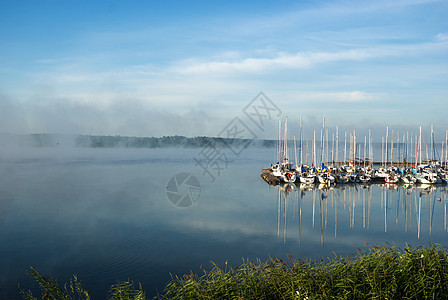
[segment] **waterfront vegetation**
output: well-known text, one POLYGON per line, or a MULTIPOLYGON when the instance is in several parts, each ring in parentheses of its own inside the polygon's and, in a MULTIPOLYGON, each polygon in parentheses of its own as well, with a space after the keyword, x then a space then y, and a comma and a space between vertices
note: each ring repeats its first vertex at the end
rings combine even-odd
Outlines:
MULTIPOLYGON (((212 262, 212 269, 208 271, 201 266, 203 274, 196 274, 192 272, 181 277, 174 276, 162 293, 154 299, 448 299, 448 250, 440 245, 431 245, 427 247, 406 247, 402 249, 395 247, 371 246, 365 251, 359 250, 355 256, 342 257, 338 256, 326 259, 304 260, 293 259, 290 255, 286 262, 275 257, 266 262, 259 261, 244 261, 239 267, 231 267, 227 263, 221 267, 212 262)), ((29 273, 40 285, 42 294, 41 299, 90 299, 89 293, 83 289, 75 275, 70 283, 61 288, 57 281, 47 278, 31 267, 29 273)), ((141 286, 137 289, 132 282, 121 282, 111 287, 108 299, 145 299, 145 295, 141 286)), ((20 290, 25 299, 36 299, 31 292, 20 290)))
MULTIPOLYGON (((56 280, 39 273, 35 268, 31 267, 25 272, 30 276, 38 283, 41 290, 41 297, 39 298, 34 296, 30 290, 26 291, 21 289, 19 284, 20 293, 24 299, 32 300, 39 299, 52 299, 71 300, 80 299, 78 300, 87 299, 85 300, 91 299, 90 293, 82 287, 82 283, 75 274, 70 282, 65 284, 61 287, 56 280)), ((145 295, 140 284, 138 289, 134 287, 134 283, 128 281, 126 282, 119 282, 111 286, 107 298, 117 300, 122 299, 145 300, 145 295)))

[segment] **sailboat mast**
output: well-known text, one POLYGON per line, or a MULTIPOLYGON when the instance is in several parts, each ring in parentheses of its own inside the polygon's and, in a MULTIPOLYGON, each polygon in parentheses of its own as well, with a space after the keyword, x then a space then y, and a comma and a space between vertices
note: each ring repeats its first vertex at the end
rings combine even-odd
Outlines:
POLYGON ((444 150, 444 144, 442 141, 441 146, 441 165, 443 168, 443 164, 444 150))
POLYGON ((305 160, 307 165, 309 164, 308 161, 308 156, 309 158, 308 152, 309 148, 309 144, 308 142, 310 141, 306 140, 306 153, 305 160))
POLYGON ((398 163, 398 167, 400 167, 401 152, 400 151, 400 139, 399 132, 397 132, 397 155, 398 163))
POLYGON ((431 151, 431 162, 434 161, 435 157, 435 153, 433 152, 435 152, 434 141, 434 135, 433 124, 431 124, 431 143, 430 147, 431 151))
POLYGON ((364 169, 366 166, 366 157, 367 159, 366 155, 367 139, 366 135, 365 137, 364 146, 364 157, 363 161, 364 165, 364 169))
POLYGON ((295 160, 295 169, 299 168, 298 167, 297 160, 297 153, 296 140, 294 135, 294 144, 295 160))
MULTIPOLYGON (((394 151, 396 150, 397 146, 394 147, 394 146, 396 143, 394 141, 394 133, 392 129, 391 139, 392 137, 391 144, 391 167, 395 166, 394 165, 394 151)), ((396 160, 398 157, 398 153, 396 156, 396 160)))
POLYGON ((448 160, 448 130, 446 130, 445 148, 446 149, 445 156, 445 169, 447 168, 448 160))
POLYGON ((415 167, 417 168, 419 156, 418 155, 418 137, 419 136, 415 135, 415 167))
POLYGON ((388 126, 386 129, 385 147, 385 165, 387 168, 388 158, 388 146, 387 148, 388 144, 388 126))
POLYGON ((324 145, 325 139, 325 117, 323 117, 323 126, 321 132, 321 163, 320 161, 321 165, 324 163, 325 155, 325 151, 324 153, 325 147, 325 143, 324 145))
POLYGON ((287 163, 288 163, 288 158, 289 160, 288 154, 288 149, 287 151, 288 144, 287 146, 288 141, 287 136, 287 117, 285 120, 284 139, 284 162, 287 163))
POLYGON ((392 136, 391 141, 391 150, 390 165, 392 168, 393 164, 393 160, 394 148, 394 144, 393 129, 391 135, 392 136))
POLYGON ((302 167, 303 163, 303 134, 302 119, 302 115, 300 115, 300 164, 302 167))
MULTIPOLYGON (((359 143, 358 148, 358 155, 360 155, 361 151, 361 143, 359 143)), ((359 164, 360 166, 362 165, 360 164, 359 164)))
POLYGON ((406 163, 405 167, 407 168, 408 166, 408 162, 409 158, 408 157, 409 153, 408 149, 409 151, 408 147, 409 143, 409 133, 407 130, 406 135, 406 163))
POLYGON ((278 135, 277 152, 277 161, 280 165, 282 161, 281 153, 282 149, 281 144, 281 120, 279 120, 279 130, 278 135))
POLYGON ((321 144, 320 148, 321 152, 320 159, 320 164, 318 165, 321 165, 322 164, 324 159, 323 158, 323 152, 324 154, 323 147, 323 129, 321 129, 321 144))
POLYGON ((325 128, 324 133, 324 150, 325 148, 324 155, 324 162, 327 163, 329 162, 329 158, 328 153, 329 153, 328 140, 329 142, 328 135, 328 130, 329 129, 325 128))
POLYGON ((350 133, 350 140, 349 151, 348 162, 350 165, 351 160, 352 162, 353 152, 353 135, 354 134, 350 133))
POLYGON ((368 145, 369 149, 369 163, 370 167, 372 167, 373 161, 372 149, 371 144, 371 131, 369 128, 369 147, 368 145))
POLYGON ((315 168, 316 164, 316 152, 315 137, 315 130, 313 130, 313 165, 315 168))
MULTIPOLYGON (((403 166, 405 163, 405 159, 406 151, 405 153, 407 145, 405 138, 405 134, 403 134, 403 142, 402 140, 403 147, 402 154, 403 166)), ((406 159, 407 161, 407 156, 406 159)))
POLYGON ((334 145, 335 147, 334 142, 334 134, 333 132, 332 139, 332 150, 331 154, 332 158, 332 167, 334 167, 334 145))
POLYGON ((420 129, 419 132, 420 130, 419 141, 419 163, 421 166, 422 160, 422 140, 421 127, 420 125, 420 129))
POLYGON ((328 132, 328 127, 325 131, 326 137, 326 143, 325 147, 326 151, 326 155, 325 162, 328 162, 329 160, 329 143, 328 145, 329 141, 328 132))
POLYGON ((356 162, 356 133, 354 129, 353 138, 353 163, 355 166, 356 162))
POLYGON ((338 128, 338 126, 336 126, 336 166, 339 166, 338 159, 339 161, 339 146, 338 148, 339 144, 338 128))
POLYGON ((345 136, 344 149, 344 165, 346 164, 347 154, 347 132, 345 132, 345 136))

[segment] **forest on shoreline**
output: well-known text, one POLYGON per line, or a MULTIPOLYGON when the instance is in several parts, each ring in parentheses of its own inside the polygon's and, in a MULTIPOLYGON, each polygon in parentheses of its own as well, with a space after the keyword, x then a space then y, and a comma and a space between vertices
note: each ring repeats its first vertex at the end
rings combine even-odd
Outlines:
POLYGON ((0 136, 0 147, 11 145, 26 147, 61 147, 68 146, 73 147, 96 148, 163 148, 167 147, 186 148, 198 148, 211 145, 218 147, 224 147, 231 144, 240 142, 246 144, 250 143, 253 146, 271 148, 276 146, 276 140, 263 140, 255 139, 251 141, 246 139, 238 139, 202 136, 192 137, 179 136, 147 137, 120 136, 118 135, 113 136, 97 135, 68 135, 44 133, 36 134, 14 134, 2 133, 0 136))

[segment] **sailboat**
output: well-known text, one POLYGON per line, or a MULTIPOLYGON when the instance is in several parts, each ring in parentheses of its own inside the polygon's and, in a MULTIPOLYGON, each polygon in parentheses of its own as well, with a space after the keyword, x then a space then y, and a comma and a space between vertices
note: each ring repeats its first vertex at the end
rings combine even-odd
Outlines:
POLYGON ((349 176, 348 178, 347 174, 343 173, 340 173, 335 176, 335 181, 340 184, 344 184, 349 183, 349 176))
POLYGON ((400 177, 401 181, 405 184, 413 184, 417 182, 417 179, 411 174, 406 174, 400 177))
POLYGON ((389 184, 394 184, 398 183, 398 182, 400 179, 399 175, 394 173, 389 173, 385 178, 385 182, 389 184))
POLYGON ((306 184, 312 184, 314 183, 316 179, 315 168, 314 166, 316 165, 316 155, 315 136, 315 132, 314 130, 313 137, 313 167, 311 168, 305 168, 304 164, 303 166, 302 164, 302 171, 301 175, 299 179, 301 183, 306 184))
POLYGON ((433 184, 437 183, 437 174, 433 173, 429 171, 424 171, 420 172, 416 175, 417 183, 424 184, 433 184))
POLYGON ((359 173, 357 177, 358 182, 361 183, 366 183, 370 182, 371 178, 368 174, 364 173, 359 173))
POLYGON ((328 172, 322 172, 324 173, 319 173, 317 176, 319 183, 324 184, 331 184, 335 182, 335 177, 333 176, 328 172))
POLYGON ((293 170, 292 165, 293 164, 289 162, 288 150, 287 129, 287 120, 286 118, 285 123, 284 139, 283 146, 283 161, 278 165, 276 169, 272 174, 278 178, 283 182, 288 183, 294 183, 296 180, 296 174, 293 170))

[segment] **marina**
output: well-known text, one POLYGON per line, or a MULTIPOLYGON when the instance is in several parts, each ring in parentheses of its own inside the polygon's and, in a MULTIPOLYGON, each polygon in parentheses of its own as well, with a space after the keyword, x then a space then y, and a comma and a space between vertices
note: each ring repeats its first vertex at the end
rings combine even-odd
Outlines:
POLYGON ((279 123, 279 129, 277 139, 276 163, 267 168, 261 169, 261 177, 270 184, 289 183, 312 184, 359 184, 380 183, 410 185, 417 184, 439 184, 444 185, 448 184, 448 129, 445 133, 445 141, 436 144, 434 136, 434 130, 431 124, 430 142, 425 144, 422 141, 422 129, 420 125, 419 135, 414 135, 407 132, 401 136, 398 132, 395 140, 392 133, 389 137, 389 127, 386 127, 386 134, 381 143, 381 162, 374 161, 371 132, 357 143, 355 129, 349 136, 349 144, 347 150, 347 132, 344 133, 344 140, 343 145, 339 140, 338 126, 332 136, 330 150, 329 143, 329 131, 325 124, 325 118, 323 118, 323 125, 320 131, 320 144, 316 144, 316 130, 313 131, 312 149, 309 156, 308 145, 308 140, 304 148, 302 119, 300 117, 300 138, 298 147, 294 136, 294 163, 290 160, 289 149, 291 143, 288 139, 287 133, 288 129, 287 119, 285 120, 283 136, 281 120, 279 123), (339 146, 343 146, 343 150, 339 151, 339 146), (441 145, 439 153, 437 145, 441 145))

